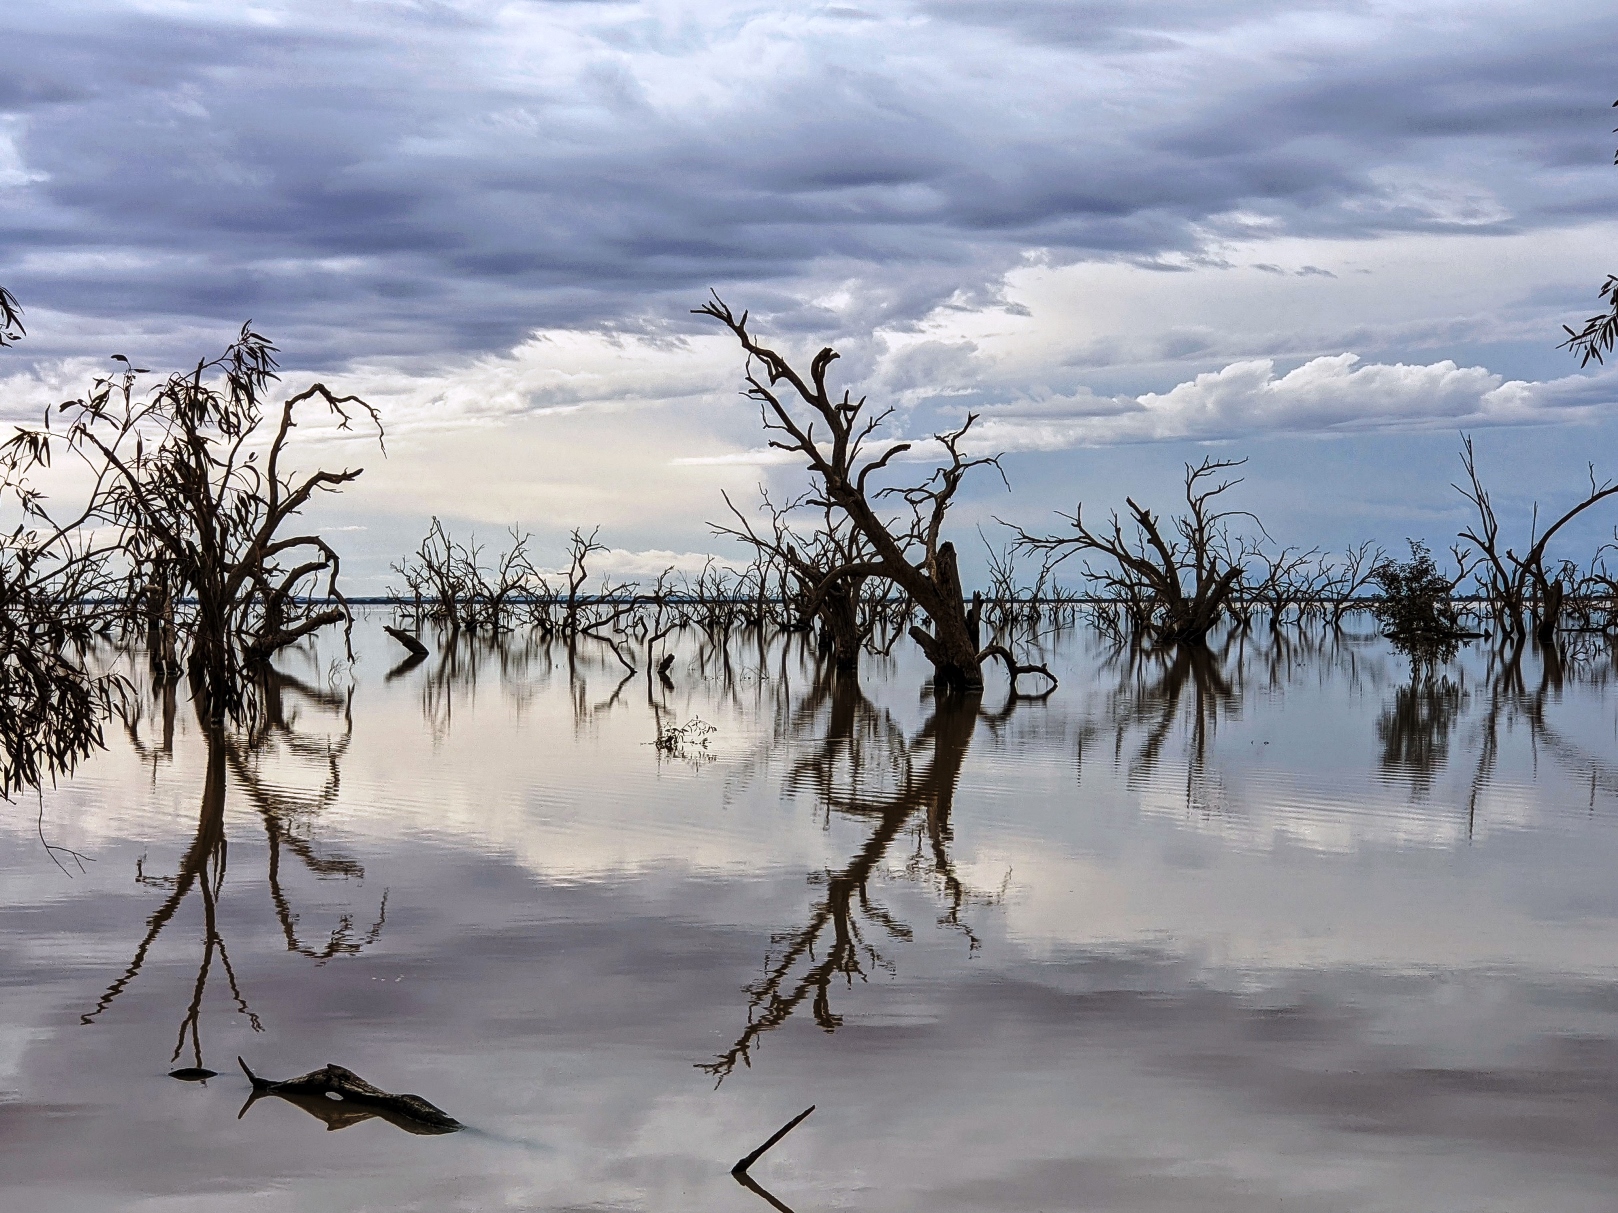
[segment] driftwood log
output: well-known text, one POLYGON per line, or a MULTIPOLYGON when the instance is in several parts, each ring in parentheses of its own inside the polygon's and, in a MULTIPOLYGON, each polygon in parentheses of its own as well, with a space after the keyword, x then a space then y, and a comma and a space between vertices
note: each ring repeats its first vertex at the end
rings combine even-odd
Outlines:
POLYGON ((253 1073, 241 1057, 237 1061, 252 1084, 252 1094, 238 1116, 238 1120, 259 1097, 274 1096, 294 1104, 325 1122, 332 1131, 376 1116, 408 1132, 419 1134, 440 1134, 454 1132, 463 1127, 460 1122, 415 1094, 392 1094, 375 1087, 344 1067, 330 1064, 321 1069, 284 1081, 269 1081, 253 1073))
POLYGON ((384 625, 384 631, 400 643, 414 657, 426 657, 430 650, 414 635, 400 628, 390 625, 384 625))

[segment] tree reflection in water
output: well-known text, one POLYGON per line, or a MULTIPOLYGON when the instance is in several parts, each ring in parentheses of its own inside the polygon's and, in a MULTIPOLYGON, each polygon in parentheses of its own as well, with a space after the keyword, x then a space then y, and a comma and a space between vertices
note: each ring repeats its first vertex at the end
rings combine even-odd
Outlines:
POLYGON ((830 669, 823 669, 785 724, 789 735, 819 738, 787 771, 786 791, 808 792, 827 814, 870 823, 870 834, 843 866, 810 877, 826 892, 811 908, 803 927, 774 935, 762 978, 748 986, 748 1023, 734 1043, 714 1060, 698 1066, 721 1082, 740 1062, 750 1066, 751 1052, 761 1036, 785 1023, 807 1001, 816 1024, 829 1033, 843 1024, 831 1004, 832 984, 840 977, 848 986, 874 968, 894 971, 872 937, 910 942, 915 932, 874 898, 869 883, 906 831, 914 831, 917 848, 903 868, 908 876, 934 880, 946 905, 938 924, 960 930, 974 949, 979 942, 960 915, 967 904, 995 904, 999 896, 972 892, 959 878, 949 854, 954 794, 981 709, 978 696, 956 696, 935 700, 932 715, 914 736, 864 695, 856 678, 836 677, 830 669))
MULTIPOLYGON (((364 867, 352 858, 320 853, 308 837, 309 825, 337 798, 340 762, 352 734, 351 706, 348 696, 309 685, 285 673, 269 672, 263 681, 263 718, 245 735, 202 724, 206 768, 196 834, 173 876, 148 875, 143 858, 137 865, 137 882, 169 889, 168 895, 147 920, 145 932, 124 972, 110 985, 80 1022, 93 1024, 139 975, 155 942, 194 890, 200 898, 203 917, 202 955, 171 1061, 177 1060, 189 1042, 195 1067, 204 1068, 199 1022, 216 953, 235 1006, 256 1032, 264 1028, 243 994, 219 926, 218 908, 224 885, 229 850, 225 824, 228 785, 233 781, 261 818, 268 844, 268 884, 270 897, 289 949, 322 964, 335 955, 356 953, 379 937, 385 922, 386 890, 375 923, 361 935, 348 915, 342 916, 326 941, 318 947, 306 943, 297 930, 299 918, 283 885, 280 863, 283 846, 318 878, 362 878, 364 867), (320 772, 320 781, 313 791, 301 792, 261 778, 266 758, 285 764, 288 758, 320 772), (336 737, 299 729, 299 704, 341 721, 336 737)), ((137 716, 125 721, 131 744, 144 761, 172 760, 175 718, 174 691, 172 684, 153 689, 161 705, 162 737, 155 745, 142 740, 137 716)))
POLYGON ((1581 682, 1593 687, 1605 687, 1618 671, 1618 648, 1604 642, 1592 643, 1587 639, 1557 646, 1536 644, 1530 639, 1499 647, 1490 653, 1485 681, 1488 690, 1480 721, 1481 744, 1468 805, 1468 837, 1475 832, 1480 798, 1491 781, 1498 761, 1501 735, 1519 722, 1526 724, 1536 754, 1546 754, 1572 775, 1581 779, 1588 777, 1591 809, 1595 806, 1597 794, 1618 795, 1618 766, 1605 754, 1594 752, 1570 739, 1548 719, 1547 707, 1561 698, 1568 682, 1581 682), (1541 663, 1539 678, 1531 690, 1523 671, 1525 649, 1532 645, 1541 663))
POLYGON ((1209 809, 1214 799, 1208 787, 1209 751, 1221 717, 1234 711, 1240 700, 1237 682, 1242 675, 1245 652, 1238 644, 1240 633, 1232 633, 1219 648, 1183 645, 1154 649, 1137 644, 1117 646, 1101 663, 1102 671, 1114 671, 1117 687, 1107 695, 1102 724, 1091 723, 1080 732, 1078 757, 1081 774, 1088 753, 1105 730, 1111 736, 1111 762, 1126 762, 1131 786, 1157 774, 1166 745, 1183 714, 1189 717, 1190 733, 1185 792, 1186 808, 1209 809))

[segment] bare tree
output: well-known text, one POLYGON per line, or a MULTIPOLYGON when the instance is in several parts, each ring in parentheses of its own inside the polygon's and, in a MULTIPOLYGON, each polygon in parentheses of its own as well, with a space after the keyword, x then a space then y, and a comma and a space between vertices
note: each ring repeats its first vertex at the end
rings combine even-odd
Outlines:
POLYGON ((1076 553, 1099 553, 1115 567, 1090 573, 1140 603, 1144 625, 1157 643, 1203 644, 1245 574, 1244 563, 1250 553, 1244 541, 1231 536, 1227 521, 1240 515, 1257 521, 1249 512, 1220 510, 1219 497, 1242 481, 1222 475, 1246 461, 1205 459, 1199 466, 1185 465, 1185 496, 1189 512, 1167 521, 1129 498, 1125 499, 1134 527, 1129 535, 1116 512, 1098 533, 1084 523, 1081 503, 1067 519, 1076 535, 1034 536, 1018 528, 1019 544, 1026 549, 1045 553, 1053 566, 1076 553))
POLYGON ((880 577, 897 584, 932 621, 932 632, 915 625, 909 632, 935 667, 935 685, 951 691, 976 692, 983 688, 982 662, 990 655, 1004 659, 1014 686, 1019 675, 1036 671, 1056 682, 1046 669, 1018 664, 1002 645, 985 650, 980 642, 978 616, 967 609, 954 545, 941 537, 944 520, 962 480, 974 467, 999 467, 998 456, 968 457, 960 446, 976 417, 971 415, 957 431, 934 436, 948 459, 920 484, 876 488, 870 479, 914 446, 908 441, 890 443, 879 455, 867 456, 867 444, 893 410, 867 413, 864 396, 855 401, 847 390, 837 399, 828 392, 825 375, 839 355, 828 346, 815 355, 806 376, 747 331, 748 313, 738 316, 717 296, 694 313, 716 318, 732 332, 747 355, 746 395, 757 402, 771 447, 803 456, 816 482, 815 503, 842 512, 870 548, 868 558, 832 570, 808 597, 807 609, 818 609, 819 598, 852 577, 880 577), (910 518, 883 515, 879 503, 896 498, 910 506, 910 518))
POLYGON ((767 532, 756 527, 725 494, 724 499, 737 521, 735 526, 714 525, 714 532, 750 544, 763 559, 779 567, 795 586, 791 595, 803 625, 818 619, 836 669, 847 672, 857 670, 859 655, 878 620, 870 612, 861 617, 861 594, 871 574, 861 571, 870 564, 873 552, 863 533, 852 525, 844 514, 828 504, 822 504, 820 523, 805 535, 791 530, 791 514, 811 504, 806 496, 777 507, 761 489, 762 507, 769 524, 767 532), (855 570, 838 577, 839 570, 855 570))
POLYGON ((169 377, 148 395, 136 393, 142 371, 120 355, 122 371, 97 379, 90 394, 55 407, 66 430, 53 430, 48 412, 43 426, 19 429, 3 449, 12 467, 23 474, 49 465, 55 448, 69 451, 87 466, 95 483, 86 509, 70 523, 53 523, 41 497, 28 502, 31 516, 62 534, 111 532, 131 572, 123 600, 137 603, 152 592, 153 578, 166 582, 166 602, 190 601, 179 627, 188 643, 187 670, 213 721, 249 714, 254 674, 274 653, 335 622, 352 623, 351 613, 337 586, 339 555, 318 533, 286 534, 287 527, 318 492, 333 491, 356 478, 362 469, 297 473, 286 470, 287 448, 298 406, 319 398, 345 430, 351 421, 346 405, 363 410, 382 432, 377 412, 356 396, 336 396, 320 382, 284 400, 271 437, 261 432, 269 388, 276 379, 275 347, 247 325, 221 356, 169 377), (311 594, 325 577, 324 601, 311 594))
POLYGON ((1322 577, 1318 562, 1320 554, 1318 547, 1305 551, 1297 547, 1283 546, 1272 551, 1256 544, 1251 554, 1260 575, 1251 595, 1268 608, 1272 630, 1280 627, 1286 612, 1293 607, 1301 608, 1317 599, 1322 577))
POLYGON ((461 629, 499 631, 508 630, 516 620, 518 603, 527 603, 537 594, 548 595, 549 589, 535 570, 527 552, 531 537, 514 526, 508 529, 511 545, 497 553, 491 562, 484 561, 484 547, 474 538, 463 543, 451 537, 435 515, 431 520, 428 532, 413 555, 392 565, 392 571, 400 577, 418 618, 425 616, 447 624, 453 633, 461 629))
POLYGON ((1458 536, 1476 546, 1487 572, 1479 577, 1488 593, 1495 622, 1505 637, 1521 640, 1528 633, 1524 615, 1531 615, 1536 639, 1546 645, 1554 642, 1568 588, 1558 570, 1546 571, 1546 548, 1557 533, 1577 516, 1618 491, 1618 481, 1597 482, 1592 463, 1588 469, 1590 489, 1586 496, 1540 532, 1537 501, 1533 510, 1528 549, 1521 558, 1510 548, 1502 548, 1499 523, 1490 497, 1481 480, 1471 437, 1463 434, 1462 459, 1468 485, 1453 485, 1477 512, 1477 521, 1458 536))
POLYGON ((1320 588, 1330 601, 1329 622, 1332 629, 1340 629, 1343 615, 1364 603, 1357 596, 1375 581, 1375 571, 1386 555, 1383 549, 1372 541, 1366 541, 1346 549, 1340 560, 1327 566, 1323 563, 1324 579, 1320 588))

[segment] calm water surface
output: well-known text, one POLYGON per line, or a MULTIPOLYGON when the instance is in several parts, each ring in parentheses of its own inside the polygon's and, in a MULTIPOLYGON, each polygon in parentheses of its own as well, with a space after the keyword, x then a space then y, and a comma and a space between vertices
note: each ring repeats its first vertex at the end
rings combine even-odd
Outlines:
POLYGON ((869 661, 858 684, 828 682, 798 638, 682 641, 671 692, 625 672, 605 649, 475 642, 405 669, 376 619, 361 629, 352 671, 331 642, 287 660, 274 727, 210 747, 184 705, 155 702, 69 785, 0 813, 0 1208, 22 1210, 769 1209, 729 1177, 729 1165, 810 1102, 819 1110, 754 1168, 759 1185, 792 1210, 1611 1210, 1618 1205, 1618 703, 1607 654, 1558 668, 1464 652, 1441 682, 1420 687, 1380 641, 1252 633, 1201 662, 1131 659, 1081 631, 1052 644, 1062 688, 1046 701, 935 704, 915 656, 869 661), (469 1126, 452 1136, 412 1136, 384 1120, 246 1098, 236 1056, 275 1079, 338 1063, 387 1090, 420 1093, 469 1126), (666 756, 651 744, 660 728, 697 717, 715 727, 706 747, 666 756), (40 835, 91 860, 59 870, 40 835), (203 1086, 165 1076, 188 1064, 220 1071, 203 1086))

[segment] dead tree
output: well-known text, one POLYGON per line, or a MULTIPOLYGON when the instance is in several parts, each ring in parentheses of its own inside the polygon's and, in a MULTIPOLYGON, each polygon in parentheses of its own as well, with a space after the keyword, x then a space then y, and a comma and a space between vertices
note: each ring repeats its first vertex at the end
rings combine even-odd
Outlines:
POLYGON ((1335 630, 1340 629, 1343 615, 1365 604, 1359 597, 1361 592, 1374 583, 1376 569, 1386 557, 1384 550, 1372 541, 1365 541, 1346 549, 1340 561, 1323 568, 1324 578, 1321 585, 1322 592, 1331 603, 1328 618, 1330 626, 1335 630))
POLYGON ((948 460, 918 485, 877 488, 870 481, 914 444, 894 441, 879 455, 867 457, 866 445, 893 410, 866 413, 864 396, 855 401, 847 390, 837 399, 828 392, 825 375, 839 355, 829 346, 815 354, 806 377, 747 330, 748 313, 736 316, 717 295, 694 313, 716 318, 733 333, 747 356, 746 395, 758 403, 770 447, 803 456, 816 483, 814 502, 841 512, 869 546, 869 558, 833 570, 809 596, 808 609, 818 609, 820 596, 853 577, 879 577, 894 583, 931 619, 932 632, 916 626, 909 631, 934 666, 936 687, 975 694, 983 688, 982 664, 990 654, 1005 659, 1012 682, 1038 667, 1020 666, 1005 649, 986 654, 980 642, 978 616, 968 613, 954 545, 941 537, 944 519, 964 476, 976 467, 999 467, 998 456, 968 457, 959 448, 976 416, 951 433, 935 435, 948 460), (910 518, 884 516, 879 503, 897 498, 910 506, 910 518))
POLYGON ((1304 551, 1296 547, 1282 547, 1272 551, 1257 545, 1251 554, 1259 573, 1251 595, 1269 610, 1271 630, 1279 629, 1286 612, 1293 607, 1304 608, 1316 600, 1321 580, 1318 564, 1319 548, 1304 551))
POLYGON ((1526 554, 1520 557, 1510 548, 1502 548, 1499 523, 1490 498, 1478 473, 1472 438, 1463 434, 1462 460, 1467 476, 1467 486, 1453 485, 1477 511, 1477 521, 1458 536, 1477 547, 1487 571, 1479 579, 1487 592, 1495 622, 1504 637, 1519 641, 1527 635, 1529 618, 1536 640, 1544 646, 1554 643, 1568 589, 1558 569, 1546 570, 1547 545, 1566 524, 1599 502, 1618 493, 1618 481, 1597 482, 1592 463, 1588 469, 1590 488, 1585 498, 1566 511, 1540 533, 1536 501, 1526 554))
MULTIPOLYGON (((151 950, 192 892, 199 893, 202 915, 201 954, 171 1063, 190 1045, 196 1067, 204 1067, 201 1019, 207 985, 216 956, 236 1008, 256 1031, 264 1030, 241 990, 226 945, 218 906, 224 895, 229 846, 226 835, 227 787, 234 782, 263 820, 268 846, 267 888, 289 950, 322 964, 339 955, 355 955, 378 939, 385 924, 386 890, 374 925, 362 936, 349 915, 343 915, 322 944, 306 943, 297 932, 298 915, 287 895, 279 865, 283 845, 318 879, 364 878, 364 866, 354 859, 321 853, 310 836, 312 823, 337 799, 339 767, 352 728, 346 695, 307 686, 287 676, 266 670, 265 710, 247 733, 228 733, 198 714, 206 755, 197 833, 172 876, 149 875, 143 858, 136 865, 136 882, 168 891, 149 917, 129 963, 80 1021, 86 1024, 97 1022, 140 975, 151 950), (342 717, 343 733, 323 744, 312 734, 295 732, 283 700, 292 695, 342 717), (292 756, 323 767, 324 778, 312 792, 297 792, 281 784, 292 756), (280 748, 279 761, 268 763, 275 778, 260 779, 261 754, 268 747, 280 748)), ((165 750, 172 746, 173 717, 165 711, 165 750)), ((130 721, 130 735, 138 753, 146 751, 130 721)))
POLYGON ((862 620, 861 594, 871 574, 855 571, 838 578, 838 570, 861 570, 871 562, 872 550, 863 533, 849 523, 846 515, 826 504, 819 525, 803 536, 792 532, 789 516, 811 504, 804 496, 778 507, 761 490, 762 508, 768 520, 768 531, 756 528, 725 494, 723 498, 738 522, 736 526, 713 525, 714 534, 732 537, 752 546, 761 557, 781 568, 794 584, 793 603, 797 607, 799 627, 807 626, 810 620, 819 621, 823 644, 829 649, 835 668, 848 673, 857 670, 859 654, 868 641, 877 619, 868 612, 862 620))
POLYGON ((1156 643, 1202 645, 1243 578, 1250 550, 1245 542, 1230 535, 1228 521, 1240 515, 1257 521, 1250 512, 1219 510, 1218 498, 1241 481, 1220 475, 1246 461, 1205 459, 1199 466, 1185 465, 1186 514, 1166 520, 1126 497, 1135 533, 1127 535, 1116 511, 1099 534, 1084 524, 1081 504, 1066 518, 1076 535, 1034 536, 1018 528, 1019 546, 1045 554, 1052 567, 1074 554, 1099 553, 1114 566, 1098 573, 1101 580, 1140 602, 1141 622, 1156 643))
POLYGON ((509 528, 511 546, 497 553, 492 563, 484 562, 484 547, 474 538, 463 543, 451 537, 435 515, 415 554, 390 566, 405 584, 405 595, 417 605, 417 613, 448 625, 451 631, 508 630, 513 624, 518 603, 529 601, 537 591, 549 593, 529 559, 527 548, 531 537, 514 526, 509 528))
MULTIPOLYGON (((212 722, 250 715, 253 675, 277 652, 329 624, 353 622, 346 601, 338 590, 339 555, 318 533, 285 533, 316 493, 339 490, 362 470, 287 472, 287 447, 299 405, 318 398, 347 430, 351 407, 365 412, 382 434, 377 412, 356 396, 337 396, 318 382, 282 402, 272 435, 262 433, 268 392, 276 379, 275 346, 247 326, 221 356, 169 377, 148 395, 136 393, 142 371, 120 355, 122 371, 97 379, 89 395, 55 406, 65 431, 43 426, 19 429, 3 450, 23 473, 50 465, 53 449, 67 449, 89 469, 95 486, 77 527, 113 532, 119 552, 142 580, 125 588, 124 602, 138 602, 154 574, 167 580, 169 601, 189 603, 177 626, 188 648, 185 666, 212 722), (324 577, 324 596, 314 597, 324 577)), ((36 503, 37 517, 48 520, 43 506, 36 503)))

